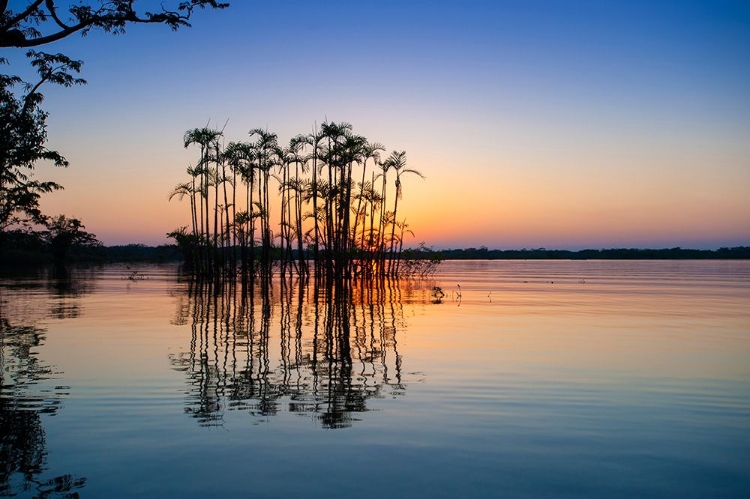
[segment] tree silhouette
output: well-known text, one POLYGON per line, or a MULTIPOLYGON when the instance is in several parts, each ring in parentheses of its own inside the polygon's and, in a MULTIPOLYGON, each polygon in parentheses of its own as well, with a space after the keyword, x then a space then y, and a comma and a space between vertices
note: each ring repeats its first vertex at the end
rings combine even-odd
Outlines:
POLYGON ((362 168, 362 179, 360 185, 360 190, 358 196, 358 203, 355 212, 355 218, 354 232, 351 237, 356 240, 356 229, 358 225, 359 218, 361 215, 363 228, 362 233, 362 241, 361 245, 364 250, 365 224, 365 215, 362 211, 362 201, 366 198, 365 194, 366 184, 365 180, 367 168, 367 161, 372 158, 375 162, 379 161, 380 157, 379 153, 386 150, 382 144, 376 143, 365 142, 362 146, 361 152, 362 168))
POLYGON ((306 137, 306 142, 312 149, 310 154, 312 178, 310 185, 310 195, 312 202, 312 210, 311 215, 314 223, 313 232, 313 252, 316 269, 320 264, 320 250, 321 230, 319 226, 318 205, 319 182, 318 178, 319 170, 319 161, 321 144, 324 138, 323 133, 315 130, 306 137))
POLYGON ((77 218, 69 218, 64 215, 59 215, 50 219, 47 223, 47 230, 42 233, 44 238, 50 246, 51 252, 56 263, 63 263, 73 247, 92 247, 101 246, 101 243, 94 234, 85 231, 85 226, 77 218))
POLYGON ((391 261, 389 270, 393 273, 394 269, 393 262, 395 255, 395 232, 397 225, 397 216, 398 202, 402 195, 402 189, 401 176, 407 173, 415 174, 424 179, 425 177, 418 171, 414 169, 406 169, 406 153, 403 151, 398 152, 394 151, 388 159, 391 169, 392 167, 396 174, 395 187, 396 185, 396 194, 394 202, 393 221, 391 228, 390 247, 391 261))
POLYGON ((221 3, 214 0, 198 0, 180 1, 171 11, 161 3, 161 12, 137 11, 132 0, 113 0, 93 2, 93 7, 86 2, 66 3, 67 15, 61 12, 60 2, 55 0, 36 0, 29 2, 19 11, 10 10, 8 0, 0 0, 0 47, 18 47, 22 48, 35 47, 55 42, 78 32, 84 36, 94 29, 117 34, 123 34, 127 25, 134 24, 164 24, 175 30, 181 27, 189 27, 192 14, 195 10, 208 8, 221 9, 228 7, 229 3, 221 3))
POLYGON ((86 83, 72 74, 80 72, 81 62, 72 60, 60 54, 54 56, 30 51, 28 55, 39 76, 37 83, 29 84, 14 76, 0 75, 0 250, 2 246, 3 234, 9 227, 20 224, 43 224, 46 219, 38 206, 41 195, 63 188, 55 182, 34 180, 33 174, 37 161, 50 161, 57 167, 68 167, 68 161, 57 152, 47 148, 46 113, 39 108, 44 96, 39 91, 42 85, 47 82, 64 86, 86 83), (19 86, 25 89, 18 95, 15 90, 19 86))
MULTIPOLYGON (((180 201, 186 196, 189 196, 190 200, 192 234, 196 236, 196 217, 195 196, 196 192, 194 178, 193 181, 177 184, 169 196, 169 200, 177 196, 180 201)), ((189 175, 193 169, 189 167, 187 170, 189 175)))
MULTIPOLYGON (((71 59, 62 54, 51 54, 30 50, 26 54, 39 76, 39 80, 28 84, 15 75, 0 74, 0 252, 6 229, 19 224, 43 224, 46 219, 39 209, 39 200, 42 195, 62 188, 58 183, 33 180, 32 172, 37 162, 47 160, 58 166, 68 166, 68 162, 56 151, 47 149, 46 114, 40 107, 43 97, 39 90, 47 82, 68 87, 86 82, 74 75, 80 72, 82 62, 71 59)), ((225 9, 229 4, 208 0, 192 0, 176 2, 171 8, 162 4, 159 12, 137 10, 133 0, 114 0, 63 2, 52 0, 30 0, 13 5, 7 0, 0 0, 0 48, 29 48, 51 44, 76 33, 85 35, 94 30, 117 34, 124 33, 127 26, 134 24, 164 24, 175 30, 181 27, 189 27, 191 17, 197 9, 225 9)), ((7 64, 7 59, 0 57, 0 64, 7 64)))
MULTIPOLYGON (((215 231, 212 238, 210 227, 209 188, 212 184, 212 168, 211 164, 217 162, 219 146, 219 140, 222 135, 220 131, 205 127, 188 130, 185 134, 183 140, 185 149, 194 144, 200 145, 200 156, 196 172, 201 178, 199 189, 202 198, 200 211, 201 219, 201 235, 205 242, 205 254, 204 262, 209 273, 215 260, 215 252, 217 235, 215 231), (213 247, 208 243, 213 242, 213 247)), ((216 229, 218 213, 215 212, 214 223, 216 229)))
POLYGON ((295 165, 295 176, 293 181, 289 186, 295 193, 295 233, 300 271, 307 273, 307 267, 303 247, 304 238, 303 233, 303 198, 304 192, 307 186, 300 176, 300 173, 306 173, 309 169, 307 166, 306 158, 302 155, 302 151, 307 141, 303 135, 298 135, 291 139, 288 151, 291 160, 295 165))
MULTIPOLYGON (((252 142, 231 142, 225 148, 222 142, 223 132, 209 128, 198 128, 186 131, 183 145, 200 144, 200 155, 197 167, 188 169, 191 181, 177 184, 169 198, 200 194, 199 213, 195 213, 196 203, 191 202, 191 218, 196 233, 199 224, 201 237, 195 239, 202 262, 193 267, 201 279, 236 276, 236 254, 239 249, 242 279, 254 277, 256 268, 267 275, 277 263, 283 273, 308 275, 308 250, 312 248, 315 276, 337 280, 398 274, 404 234, 412 232, 404 227, 397 235, 400 221, 396 218, 402 193, 402 176, 408 173, 424 177, 420 172, 406 167, 406 152, 394 152, 383 162, 378 155, 385 147, 353 132, 350 123, 323 122, 320 133, 294 136, 286 147, 281 147, 276 133, 258 127, 249 132, 252 142), (395 172, 395 196, 392 212, 387 209, 386 194, 393 186, 388 184, 388 170, 395 172), (370 159, 383 171, 377 178, 372 172, 372 181, 366 181, 370 159), (246 192, 244 211, 237 196, 238 181, 245 184, 246 192), (255 252, 255 221, 259 221, 259 253, 255 252), (272 202, 273 180, 280 196, 277 203, 272 202), (373 185, 380 176, 383 183, 379 193, 373 185), (357 166, 363 171, 355 174, 357 166)), ((182 248, 186 245, 185 228, 169 233, 182 248)), ((404 266, 410 273, 420 265, 404 266)))
POLYGON ((271 259, 270 255, 272 240, 272 232, 270 226, 270 208, 269 183, 271 170, 279 163, 279 157, 278 136, 274 133, 257 128, 248 132, 251 138, 258 136, 257 140, 252 144, 256 160, 256 164, 260 174, 260 180, 258 184, 258 191, 261 226, 261 262, 265 270, 270 265, 271 259))

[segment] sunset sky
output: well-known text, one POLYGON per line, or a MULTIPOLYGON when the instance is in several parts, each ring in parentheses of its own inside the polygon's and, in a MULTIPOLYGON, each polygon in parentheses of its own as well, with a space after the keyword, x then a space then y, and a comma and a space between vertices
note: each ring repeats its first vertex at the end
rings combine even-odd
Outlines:
MULTIPOLYGON (((398 206, 417 236, 411 242, 445 249, 483 245, 494 248, 716 247, 750 245, 750 1, 571 1, 287 1, 265 2, 234 0, 228 10, 197 12, 191 28, 172 32, 164 26, 131 27, 122 37, 91 32, 43 48, 85 61, 82 74, 89 85, 68 89, 44 88, 50 144, 71 161, 68 170, 39 166, 36 178, 58 180, 66 189, 43 198, 43 210, 80 218, 105 244, 168 242, 164 233, 190 222, 188 203, 166 200, 175 183, 186 181, 185 167, 197 163, 198 150, 182 148, 183 132, 201 126, 225 127, 226 140, 247 140, 249 129, 260 127, 277 133, 282 143, 326 120, 352 122, 354 131, 393 150, 406 150, 409 167, 420 170, 427 178, 405 177, 403 205, 398 206)), ((19 50, 4 71, 23 75, 26 67, 19 50)))

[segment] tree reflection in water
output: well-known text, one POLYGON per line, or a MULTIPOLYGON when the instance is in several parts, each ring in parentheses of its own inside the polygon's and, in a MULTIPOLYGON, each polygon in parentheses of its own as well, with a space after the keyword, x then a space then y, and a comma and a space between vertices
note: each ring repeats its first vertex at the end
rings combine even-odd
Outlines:
POLYGON ((0 295, 0 496, 15 496, 24 492, 38 498, 58 497, 73 498, 78 497, 76 490, 84 486, 87 479, 66 474, 47 479, 40 478, 47 470, 47 459, 46 440, 41 415, 55 415, 61 406, 61 398, 68 393, 68 387, 61 386, 45 389, 43 381, 54 378, 58 375, 53 368, 38 358, 36 349, 43 345, 45 331, 36 327, 13 325, 7 315, 0 295))
MULTIPOLYGON (((190 282, 188 290, 188 302, 178 305, 177 324, 191 323, 192 335, 189 351, 170 356, 174 368, 185 372, 188 380, 186 412, 206 426, 221 426, 226 409, 246 411, 262 422, 286 408, 289 412, 312 416, 325 428, 348 428, 357 419, 355 414, 366 411, 368 399, 402 395, 406 390, 396 332, 403 328, 402 283, 392 280, 367 281, 344 285, 310 279, 288 278, 261 279, 246 285, 231 283, 222 284, 190 282)), ((410 294, 416 291, 410 286, 403 287, 410 294)))
POLYGON ((92 277, 96 271, 89 269, 77 269, 74 280, 67 269, 59 267, 53 269, 39 268, 32 276, 25 270, 4 268, 2 270, 3 281, 0 287, 0 496, 17 496, 43 498, 59 497, 66 498, 78 497, 78 490, 85 485, 87 479, 69 474, 50 476, 43 417, 55 416, 62 406, 63 397, 69 393, 69 386, 53 386, 51 381, 63 375, 41 359, 38 352, 44 345, 46 330, 36 326, 41 320, 71 318, 79 315, 78 297, 92 291, 92 277))

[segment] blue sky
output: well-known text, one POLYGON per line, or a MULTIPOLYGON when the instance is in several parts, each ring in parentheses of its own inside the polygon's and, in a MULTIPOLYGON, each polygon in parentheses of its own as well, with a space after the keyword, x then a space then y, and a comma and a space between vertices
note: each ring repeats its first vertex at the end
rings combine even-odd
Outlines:
MULTIPOLYGON (((750 243, 750 3, 719 1, 519 1, 235 2, 224 12, 197 12, 191 28, 172 32, 161 26, 132 27, 121 37, 92 32, 87 38, 72 37, 45 49, 83 60, 87 87, 45 90, 51 145, 67 156, 72 166, 63 172, 40 169, 38 175, 58 179, 67 189, 45 200, 46 210, 77 216, 107 243, 133 242, 162 243, 165 232, 188 222, 187 207, 165 200, 197 153, 182 148, 182 135, 188 128, 226 125, 227 140, 244 140, 252 127, 268 127, 284 141, 326 119, 351 122, 357 132, 408 154, 409 164, 428 177, 405 185, 404 209, 419 240, 438 247, 485 246, 502 248, 529 247, 693 246, 698 248, 750 243)), ((13 56, 12 71, 21 72, 24 65, 13 56)))

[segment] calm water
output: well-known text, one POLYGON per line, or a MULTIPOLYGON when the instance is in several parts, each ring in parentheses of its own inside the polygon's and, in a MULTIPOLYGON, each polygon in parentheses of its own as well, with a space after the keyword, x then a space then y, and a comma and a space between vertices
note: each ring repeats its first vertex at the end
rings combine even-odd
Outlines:
POLYGON ((48 273, 0 278, 0 340, 2 347, 0 494, 21 497, 348 497, 750 497, 750 262, 620 261, 446 262, 431 281, 351 289, 343 297, 328 290, 275 281, 268 288, 205 290, 177 278, 175 266, 75 268, 68 279, 53 278, 48 273))

